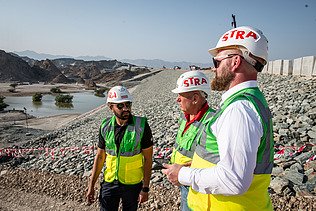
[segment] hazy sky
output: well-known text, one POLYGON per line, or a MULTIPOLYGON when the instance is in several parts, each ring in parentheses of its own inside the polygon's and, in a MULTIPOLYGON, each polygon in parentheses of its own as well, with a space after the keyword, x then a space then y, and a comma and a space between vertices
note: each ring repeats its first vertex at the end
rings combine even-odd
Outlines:
POLYGON ((231 28, 232 14, 236 16, 237 26, 248 25, 261 29, 269 41, 269 60, 284 59, 292 59, 305 56, 316 55, 316 0, 263 0, 259 1, 241 0, 227 0, 223 1, 203 0, 94 0, 0 0, 0 49, 8 52, 13 51, 33 50, 39 53, 45 53, 57 55, 82 56, 95 56, 99 55, 117 59, 161 59, 169 61, 183 61, 209 63, 211 58, 207 50, 215 45, 222 34, 231 28))

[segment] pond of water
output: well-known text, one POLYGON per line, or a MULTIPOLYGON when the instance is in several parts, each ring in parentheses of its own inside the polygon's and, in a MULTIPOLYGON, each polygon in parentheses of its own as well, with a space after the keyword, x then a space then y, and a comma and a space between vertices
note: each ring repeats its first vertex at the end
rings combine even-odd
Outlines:
POLYGON ((25 110, 29 114, 38 117, 42 117, 55 115, 66 114, 81 114, 89 111, 100 106, 106 102, 106 97, 100 97, 94 96, 94 92, 82 92, 78 93, 70 93, 73 97, 73 102, 71 107, 60 107, 55 104, 55 95, 43 95, 42 102, 40 103, 32 103, 32 96, 22 96, 24 97, 9 96, 4 99, 4 102, 9 105, 5 110, 10 110, 14 109, 19 110, 25 110))

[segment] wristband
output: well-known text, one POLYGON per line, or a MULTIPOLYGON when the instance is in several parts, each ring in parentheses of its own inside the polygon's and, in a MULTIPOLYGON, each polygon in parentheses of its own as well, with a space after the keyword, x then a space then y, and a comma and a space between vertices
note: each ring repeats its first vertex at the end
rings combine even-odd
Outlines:
POLYGON ((149 191, 149 187, 142 187, 142 192, 148 193, 149 191))

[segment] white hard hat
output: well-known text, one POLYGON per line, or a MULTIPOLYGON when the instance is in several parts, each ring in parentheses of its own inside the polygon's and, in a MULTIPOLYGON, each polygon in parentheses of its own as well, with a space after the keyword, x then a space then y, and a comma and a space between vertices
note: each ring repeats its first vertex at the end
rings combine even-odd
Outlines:
POLYGON ((186 72, 181 75, 180 76, 177 81, 177 88, 173 89, 172 92, 175 93, 181 93, 193 91, 203 91, 208 94, 210 94, 210 91, 209 80, 203 72, 197 71, 190 71, 186 72))
POLYGON ((121 86, 116 86, 112 88, 111 88, 108 93, 107 96, 107 103, 117 103, 128 102, 132 102, 132 97, 128 90, 125 87, 121 86))
POLYGON ((215 48, 209 49, 209 53, 215 57, 220 50, 230 48, 238 48, 241 50, 246 61, 255 66, 258 62, 249 56, 249 52, 250 53, 255 56, 264 60, 264 63, 258 68, 262 68, 268 61, 268 40, 260 30, 252 27, 246 26, 242 26, 240 27, 234 28, 228 31, 222 35, 217 44, 215 48))

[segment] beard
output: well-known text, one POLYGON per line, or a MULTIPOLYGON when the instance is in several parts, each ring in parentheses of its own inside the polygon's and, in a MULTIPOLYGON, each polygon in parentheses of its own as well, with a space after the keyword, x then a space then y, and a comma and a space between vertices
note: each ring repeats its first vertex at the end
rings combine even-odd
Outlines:
POLYGON ((113 111, 116 117, 122 120, 128 120, 131 114, 131 112, 129 111, 124 111, 120 113, 119 113, 115 111, 113 111))
POLYGON ((222 74, 223 75, 219 76, 218 77, 217 72, 214 79, 212 80, 211 85, 211 89, 215 91, 221 91, 228 90, 228 88, 230 84, 233 80, 234 79, 236 74, 226 69, 223 69, 222 74))

